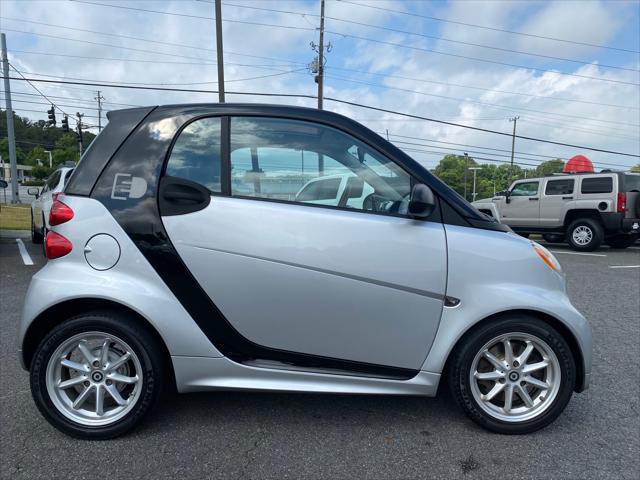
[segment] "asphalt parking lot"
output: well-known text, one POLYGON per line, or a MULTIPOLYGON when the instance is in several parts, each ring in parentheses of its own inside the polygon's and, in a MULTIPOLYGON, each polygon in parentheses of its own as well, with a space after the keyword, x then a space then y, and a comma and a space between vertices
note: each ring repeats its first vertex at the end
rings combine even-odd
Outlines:
POLYGON ((117 478, 140 479, 175 478, 475 478, 588 478, 639 479, 640 465, 640 246, 617 252, 604 248, 592 254, 577 254, 562 246, 551 246, 567 274, 571 299, 592 323, 595 341, 594 362, 591 388, 582 394, 575 395, 562 416, 551 426, 534 434, 523 436, 505 436, 484 432, 463 415, 443 388, 437 398, 382 397, 222 392, 169 396, 144 425, 123 438, 105 442, 89 442, 72 439, 58 432, 41 417, 31 398, 27 373, 20 368, 16 353, 18 324, 22 301, 32 274, 45 263, 40 248, 25 240, 26 249, 35 265, 25 265, 15 239, 0 239, 0 477, 5 478, 117 478))

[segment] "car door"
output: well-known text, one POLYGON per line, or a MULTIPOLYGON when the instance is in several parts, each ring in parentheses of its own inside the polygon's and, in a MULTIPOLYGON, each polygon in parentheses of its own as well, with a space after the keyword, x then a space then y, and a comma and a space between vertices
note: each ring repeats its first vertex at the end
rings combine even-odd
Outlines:
POLYGON ((539 198, 539 180, 534 180, 530 181, 521 181, 514 184, 502 208, 501 216, 503 223, 513 226, 520 227, 524 227, 528 226, 533 227, 539 225, 539 209, 540 205, 539 198))
POLYGON ((168 235, 186 266, 238 335, 259 351, 262 358, 276 351, 279 359, 293 365, 298 358, 312 359, 315 367, 339 364, 344 371, 359 363, 417 370, 422 365, 438 328, 446 285, 446 241, 441 222, 414 220, 405 214, 412 179, 402 168, 353 137, 330 127, 306 121, 259 117, 231 117, 229 147, 220 146, 220 118, 201 118, 188 125, 176 140, 166 166, 164 183, 178 177, 205 187, 213 194, 209 203, 200 210, 182 214, 177 207, 161 217, 168 235), (296 194, 314 175, 357 175, 376 190, 364 200, 362 208, 308 203, 296 199, 296 194), (349 152, 358 149, 358 156, 349 152))
POLYGON ((555 227, 563 225, 565 213, 571 206, 574 202, 574 196, 575 180, 572 178, 560 178, 558 179, 547 179, 544 188, 542 195, 540 197, 540 226, 547 227, 555 227))

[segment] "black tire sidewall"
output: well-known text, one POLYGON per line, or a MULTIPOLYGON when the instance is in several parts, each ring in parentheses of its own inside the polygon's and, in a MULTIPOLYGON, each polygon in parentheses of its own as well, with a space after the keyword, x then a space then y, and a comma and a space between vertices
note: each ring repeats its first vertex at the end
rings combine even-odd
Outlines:
POLYGON ((604 230, 598 221, 588 218, 583 219, 579 219, 572 222, 567 231, 567 239, 570 245, 574 250, 581 251, 593 251, 599 248, 602 244, 604 240, 604 230), (591 229, 592 233, 592 239, 590 243, 586 245, 580 245, 574 242, 573 237, 573 231, 580 226, 585 226, 591 229))
POLYGON ((109 439, 124 434, 142 421, 144 417, 157 403, 161 393, 164 375, 164 360, 158 352, 162 351, 153 337, 145 329, 135 327, 136 321, 118 313, 104 312, 90 312, 70 319, 55 327, 39 344, 31 362, 30 375, 31 392, 38 409, 51 424, 60 430, 72 436, 87 439, 109 439), (81 425, 65 417, 54 405, 48 393, 46 385, 46 370, 50 357, 62 342, 74 335, 90 331, 98 331, 114 335, 126 342, 134 351, 138 357, 143 371, 143 382, 139 397, 133 409, 124 417, 112 424, 98 427, 81 425))
POLYGON ((501 434, 523 434, 533 432, 545 427, 555 420, 562 412, 571 398, 576 382, 576 368, 574 359, 569 346, 562 336, 551 326, 538 318, 527 315, 505 315, 479 327, 466 336, 454 351, 448 374, 449 385, 457 402, 474 422, 487 429, 501 434), (477 353, 487 342, 500 335, 515 332, 527 333, 537 337, 547 343, 557 356, 560 365, 561 385, 552 405, 537 417, 527 421, 516 423, 502 421, 492 417, 480 407, 472 395, 469 375, 473 361, 477 353))

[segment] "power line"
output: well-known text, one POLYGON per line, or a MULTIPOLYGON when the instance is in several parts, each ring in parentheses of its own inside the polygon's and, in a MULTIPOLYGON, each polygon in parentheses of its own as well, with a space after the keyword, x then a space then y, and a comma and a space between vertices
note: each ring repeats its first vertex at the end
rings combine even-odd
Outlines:
MULTIPOLYGON (((96 108, 79 105, 63 104, 57 103, 54 105, 60 107, 79 108, 83 110, 88 110, 97 111, 98 109, 96 108)), ((44 102, 40 102, 25 100, 13 100, 13 102, 40 105, 51 105, 48 103, 44 102)), ((98 118, 97 116, 94 118, 98 118)), ((106 118, 105 116, 102 117, 106 118)))
POLYGON ((335 0, 337 1, 362 7, 374 9, 391 13, 406 15, 442 22, 495 31, 534 38, 586 46, 612 50, 633 53, 640 53, 640 51, 622 48, 589 43, 572 40, 521 32, 475 24, 452 20, 410 12, 385 8, 371 5, 363 4, 347 0, 335 0))
POLYGON ((61 111, 64 115, 68 115, 66 112, 59 107, 56 107, 54 102, 52 101, 28 79, 14 66, 9 62, 8 62, 10 67, 22 77, 22 79, 28 83, 35 90, 43 97, 55 108, 56 108, 61 111))
MULTIPOLYGON (((116 8, 150 13, 199 19, 208 20, 215 20, 215 17, 204 16, 162 11, 119 5, 106 4, 86 1, 82 0, 69 0, 71 1, 96 6, 116 8)), ((316 28, 285 25, 272 24, 223 18, 222 21, 232 23, 246 24, 256 26, 276 27, 288 29, 310 31, 315 31, 316 28)))
MULTIPOLYGON (((40 110, 36 110, 23 108, 19 107, 21 108, 14 108, 14 110, 16 110, 26 112, 38 113, 42 113, 42 111, 40 110)), ((83 128, 97 128, 97 126, 89 125, 83 123, 83 128)), ((98 117, 94 116, 87 115, 87 117, 93 118, 97 118, 98 117)), ((74 119, 74 121, 76 121, 77 122, 78 121, 74 119)))
MULTIPOLYGON (((123 46, 114 44, 110 44, 66 37, 35 32, 3 28, 6 31, 62 40, 107 47, 133 51, 142 53, 197 60, 205 60, 200 57, 196 57, 180 54, 175 54, 153 50, 149 50, 123 46)), ((278 61, 282 60, 259 56, 246 54, 241 54, 235 53, 235 55, 278 61)), ((178 46, 211 52, 215 52, 215 50, 198 47, 175 44, 171 45, 178 46)), ((225 64, 231 65, 252 67, 255 65, 249 64, 242 64, 227 62, 225 64)), ((291 64, 307 65, 301 62, 296 62, 290 61, 291 64)), ((119 37, 119 35, 111 34, 104 34, 119 37)), ((255 68, 267 68, 262 66, 255 68)), ((152 40, 143 40, 152 42, 152 40)), ((206 65, 210 63, 202 63, 206 65)))
MULTIPOLYGON (((468 99, 453 97, 414 90, 369 82, 351 79, 334 75, 326 75, 329 77, 351 83, 355 83, 411 93, 465 103, 472 103, 513 112, 514 109, 539 113, 570 118, 575 118, 583 120, 583 116, 572 115, 538 110, 521 107, 513 107, 468 99)), ((590 119, 591 121, 629 126, 640 126, 640 124, 630 124, 630 123, 596 119, 590 119)))
MULTIPOLYGON (((88 99, 84 99, 72 97, 68 97, 52 95, 47 95, 51 98, 54 98, 63 100, 67 100, 92 103, 96 100, 88 99)), ((139 107, 143 105, 141 105, 124 103, 120 103, 108 101, 104 101, 103 104, 107 104, 112 105, 128 107, 139 107)), ((13 92, 12 90, 11 94, 14 95, 39 96, 38 94, 29 93, 25 92, 13 92)), ((0 93, 4 93, 1 90, 0 93)))
MULTIPOLYGON (((471 103, 512 112, 515 107, 485 102, 424 92, 422 91, 396 87, 353 79, 334 75, 326 75, 329 77, 346 82, 371 86, 410 93, 464 103, 471 103)), ((45 77, 92 82, 101 82, 109 84, 121 84, 149 86, 185 86, 198 85, 217 84, 217 81, 184 83, 158 83, 115 81, 109 81, 92 79, 44 74, 36 72, 24 72, 32 75, 36 75, 45 77)), ((536 113, 558 117, 575 118, 584 121, 584 117, 582 116, 552 112, 522 107, 517 107, 518 110, 536 113)), ((304 69, 300 68, 286 71, 280 71, 280 73, 236 79, 227 80, 227 82, 233 82, 246 81, 265 78, 293 73, 301 73, 304 69)), ((601 123, 635 127, 640 125, 615 121, 592 118, 588 121, 601 123)))
POLYGON ((555 70, 544 69, 522 65, 509 63, 457 54, 444 52, 438 50, 391 42, 346 33, 327 30, 328 33, 354 39, 376 43, 410 50, 436 54, 469 60, 500 65, 537 71, 559 75, 563 75, 613 83, 639 86, 640 84, 626 81, 609 79, 600 77, 595 77, 555 70))
MULTIPOLYGON (((158 83, 136 82, 130 82, 126 81, 122 82, 114 82, 105 80, 101 80, 102 82, 109 83, 125 83, 131 85, 156 86, 181 86, 200 85, 217 84, 217 81, 196 82, 188 83, 158 83)), ((292 73, 296 73, 306 69, 306 67, 303 69, 299 69, 284 71, 280 71, 280 73, 270 74, 245 78, 224 80, 226 83, 245 81, 279 76, 292 73)), ((98 81, 93 79, 80 78, 76 77, 70 77, 39 73, 35 72, 29 72, 25 71, 24 73, 46 77, 74 80, 87 81, 98 81)))
MULTIPOLYGON (((486 155, 488 154, 493 155, 498 157, 509 158, 511 157, 511 155, 487 152, 480 151, 460 148, 444 147, 422 143, 409 142, 405 141, 398 140, 394 140, 394 143, 410 145, 417 146, 423 146, 431 148, 441 149, 447 151, 458 151, 465 152, 482 154, 486 155)), ((597 165, 608 167, 627 167, 627 165, 596 161, 592 162, 597 165)), ((514 156, 515 160, 516 159, 531 161, 535 161, 535 159, 518 156, 514 156)), ((553 157, 553 159, 559 158, 557 159, 564 160, 558 157, 553 157)))
POLYGON ((592 135, 598 135, 608 137, 639 141, 639 137, 635 137, 631 136, 593 130, 569 126, 565 126, 564 124, 550 122, 549 120, 531 120, 525 116, 520 119, 528 123, 544 126, 550 128, 552 128, 588 133, 592 135))
MULTIPOLYGON (((58 28, 68 30, 126 39, 140 41, 158 45, 158 44, 167 46, 187 48, 215 53, 216 49, 207 48, 185 44, 164 41, 157 39, 150 39, 146 38, 100 31, 71 27, 64 25, 55 24, 5 17, 1 17, 6 19, 58 28)), ((281 59, 225 50, 225 54, 261 59, 305 65, 303 62, 298 62, 281 59)), ((28 32, 16 30, 7 30, 22 33, 31 33, 35 35, 41 35, 34 32, 28 32)), ((81 40, 59 37, 68 40, 82 41, 81 40)), ((194 58, 204 60, 196 57, 184 57, 187 58, 194 58)), ((205 63, 215 65, 215 62, 205 63)), ((145 50, 145 52, 155 53, 154 52, 145 50)), ((157 52, 161 54, 162 52, 157 52)))
MULTIPOLYGON (((447 82, 397 75, 387 74, 347 68, 331 66, 332 67, 324 67, 328 70, 337 70, 370 75, 434 84, 492 92, 550 100, 578 103, 616 108, 635 110, 640 110, 640 108, 627 105, 621 105, 566 98, 556 97, 493 89, 447 82)), ((13 50, 13 54, 17 53, 48 56, 54 56, 85 59, 140 63, 154 63, 188 65, 216 65, 216 62, 178 62, 162 60, 153 60, 131 59, 88 56, 74 55, 44 52, 38 52, 17 50, 13 50)), ((230 65, 260 68, 275 67, 284 67, 288 66, 287 64, 279 65, 260 65, 248 64, 226 63, 230 65)))
MULTIPOLYGON (((413 114, 391 110, 350 101, 331 97, 325 97, 326 100, 365 109, 423 120, 477 131, 511 137, 511 133, 503 132, 479 127, 461 124, 413 114)), ((26 79, 10 76, 9 79, 16 80, 25 80, 35 82, 107 87, 118 88, 144 90, 169 91, 196 93, 217 94, 218 92, 214 90, 174 88, 166 87, 147 87, 131 85, 113 85, 104 83, 90 82, 78 82, 58 80, 52 80, 32 78, 26 79)), ((588 146, 571 144, 521 135, 516 135, 516 138, 526 140, 552 144, 624 156, 640 158, 640 155, 597 148, 588 146)), ((227 94, 236 95, 274 97, 316 99, 316 95, 300 94, 290 94, 259 92, 237 92, 231 91, 227 94)))
POLYGON ((471 89, 505 94, 523 96, 548 100, 582 103, 592 105, 603 106, 636 110, 640 110, 640 108, 626 105, 621 105, 566 98, 532 94, 480 87, 441 81, 426 79, 374 72, 363 70, 352 69, 340 67, 330 66, 327 70, 338 70, 370 75, 381 76, 387 78, 393 78, 412 81, 442 85, 450 87, 454 87, 471 89))
MULTIPOLYGON (((377 29, 432 39, 440 41, 491 49, 506 52, 562 61, 588 65, 593 63, 580 60, 553 56, 495 46, 457 40, 398 29, 349 20, 341 18, 329 16, 325 16, 326 19, 336 21, 377 29)), ((224 5, 253 10, 297 15, 304 16, 320 17, 316 14, 299 12, 246 5, 235 4, 224 1, 224 5)), ((640 70, 631 68, 597 63, 601 67, 631 71, 636 72, 640 70)), ((200 0, 206 3, 214 3, 202 0, 200 0)))
MULTIPOLYGON (((435 143, 440 143, 459 146, 477 148, 494 151, 503 152, 511 152, 511 149, 501 149, 471 144, 466 144, 453 142, 449 142, 426 138, 396 134, 389 132, 389 135, 393 137, 404 138, 414 140, 429 141, 435 143)), ((553 159, 568 160, 568 158, 556 155, 550 155, 536 154, 518 151, 514 151, 515 154, 539 157, 549 159, 553 159)), ((387 132, 376 132, 382 135, 387 132)), ((618 166, 627 166, 625 165, 615 165, 618 166)))

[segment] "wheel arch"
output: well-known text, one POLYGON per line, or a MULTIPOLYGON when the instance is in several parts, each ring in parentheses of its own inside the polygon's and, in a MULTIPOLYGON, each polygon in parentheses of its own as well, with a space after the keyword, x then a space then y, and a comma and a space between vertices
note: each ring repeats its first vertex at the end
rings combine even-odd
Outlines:
POLYGON ((469 326, 460 336, 448 353, 443 372, 444 373, 449 369, 449 362, 455 352, 469 337, 472 333, 482 326, 492 321, 501 317, 520 314, 525 314, 533 316, 543 321, 558 331, 568 344, 576 366, 576 384, 574 388, 575 392, 582 392, 585 388, 585 368, 584 359, 577 338, 565 323, 557 318, 544 312, 528 309, 515 309, 499 312, 488 316, 469 326))
POLYGON ((598 222, 602 224, 601 216, 599 210, 594 208, 592 209, 572 209, 567 211, 564 220, 564 227, 568 228, 573 221, 580 219, 587 218, 598 222))
POLYGON ((41 340, 54 328, 69 318, 92 311, 105 311, 122 313, 136 319, 145 330, 157 339, 163 350, 162 355, 165 360, 171 382, 175 385, 175 377, 170 354, 165 341, 150 321, 134 309, 112 300, 96 298, 77 298, 64 301, 51 306, 39 314, 30 324, 24 336, 22 344, 22 360, 25 367, 29 369, 36 349, 41 340))

